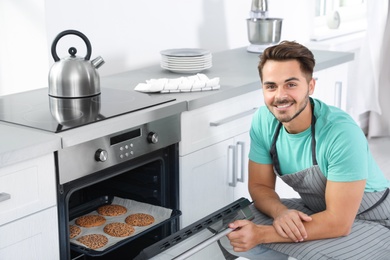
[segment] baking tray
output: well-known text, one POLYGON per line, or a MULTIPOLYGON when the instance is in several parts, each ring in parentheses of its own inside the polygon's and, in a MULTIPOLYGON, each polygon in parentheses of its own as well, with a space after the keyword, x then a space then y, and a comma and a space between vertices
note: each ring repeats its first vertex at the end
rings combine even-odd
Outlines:
POLYGON ((173 209, 169 209, 128 199, 125 199, 113 196, 103 196, 71 209, 69 214, 70 220, 68 224, 77 225, 74 223, 77 218, 84 215, 97 214, 96 209, 101 206, 109 204, 116 204, 124 206, 128 209, 127 213, 116 217, 110 217, 104 216, 106 219, 106 223, 98 227, 88 228, 84 228, 79 226, 82 230, 80 234, 74 238, 70 240, 70 246, 72 250, 91 256, 100 256, 112 251, 121 246, 132 241, 145 234, 177 218, 181 215, 181 211, 173 209), (134 227, 135 231, 131 236, 122 238, 116 237, 112 237, 104 233, 103 229, 105 225, 114 222, 124 222, 124 219, 129 215, 133 213, 141 213, 139 212, 151 214, 155 217, 155 221, 152 225, 144 227, 134 227), (78 242, 77 238, 91 233, 98 234, 103 234, 107 237, 109 241, 107 245, 101 248, 95 249, 91 249, 78 242))

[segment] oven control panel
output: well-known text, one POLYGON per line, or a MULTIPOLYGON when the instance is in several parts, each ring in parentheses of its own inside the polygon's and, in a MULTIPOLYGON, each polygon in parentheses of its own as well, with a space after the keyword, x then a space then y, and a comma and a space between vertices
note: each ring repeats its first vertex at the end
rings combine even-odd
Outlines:
POLYGON ((180 115, 175 115, 151 122, 106 136, 99 138, 58 151, 58 166, 60 173, 60 184, 68 182, 104 169, 114 166, 118 164, 166 147, 170 145, 180 142, 180 115))

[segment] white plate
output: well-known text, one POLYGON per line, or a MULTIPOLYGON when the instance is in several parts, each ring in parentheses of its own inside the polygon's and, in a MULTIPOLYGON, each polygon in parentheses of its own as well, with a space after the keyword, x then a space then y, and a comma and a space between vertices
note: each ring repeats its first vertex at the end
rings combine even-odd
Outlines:
POLYGON ((180 63, 170 62, 162 61, 159 63, 164 64, 168 66, 201 66, 211 64, 213 63, 210 61, 201 62, 193 63, 188 62, 184 63, 180 63))
POLYGON ((172 72, 179 73, 186 73, 188 74, 193 73, 197 73, 210 68, 213 66, 207 66, 209 67, 205 67, 200 69, 184 69, 186 68, 182 69, 178 68, 177 69, 173 68, 174 69, 168 68, 161 67, 164 69, 168 70, 172 72))
POLYGON ((183 58, 175 58, 163 56, 162 55, 161 60, 175 62, 192 62, 207 61, 212 60, 211 55, 210 57, 206 57, 202 56, 203 57, 199 57, 187 58, 189 57, 183 58))
POLYGON ((191 67, 170 67, 162 65, 161 64, 161 68, 169 70, 202 70, 207 69, 212 67, 212 65, 205 66, 191 67))
POLYGON ((210 51, 202 49, 192 48, 182 48, 180 49, 169 49, 161 51, 160 54, 168 56, 179 57, 192 57, 201 56, 205 55, 210 54, 210 51))

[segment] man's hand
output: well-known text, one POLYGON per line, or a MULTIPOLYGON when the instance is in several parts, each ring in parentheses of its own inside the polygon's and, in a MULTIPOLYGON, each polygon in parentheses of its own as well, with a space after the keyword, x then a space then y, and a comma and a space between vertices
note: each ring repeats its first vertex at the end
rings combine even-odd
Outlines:
POLYGON ((236 229, 227 235, 230 242, 233 247, 234 251, 238 252, 242 252, 247 251, 261 243, 258 239, 258 237, 261 233, 260 226, 258 226, 252 222, 247 220, 237 220, 229 224, 229 228, 236 229))
POLYGON ((295 242, 301 242, 307 238, 307 233, 305 228, 302 222, 308 222, 312 220, 312 218, 306 214, 302 212, 295 210, 288 210, 288 209, 281 212, 274 220, 273 225, 275 229, 279 235, 285 238, 289 238, 295 242))

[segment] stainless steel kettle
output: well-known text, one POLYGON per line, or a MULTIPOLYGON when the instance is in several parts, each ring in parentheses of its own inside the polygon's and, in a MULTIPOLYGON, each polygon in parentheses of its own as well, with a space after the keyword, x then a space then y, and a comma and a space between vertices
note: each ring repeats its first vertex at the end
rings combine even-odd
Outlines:
POLYGON ((100 78, 97 69, 104 64, 104 60, 100 56, 90 62, 90 57, 92 52, 92 48, 89 39, 82 33, 75 30, 66 30, 57 35, 52 44, 51 51, 53 58, 55 62, 52 66, 49 73, 49 95, 53 97, 62 98, 77 98, 88 97, 100 94, 100 78), (70 47, 68 51, 70 56, 60 59, 57 54, 56 49, 58 41, 64 36, 71 34, 79 36, 85 42, 87 49, 87 53, 84 58, 76 56, 77 51, 75 47, 70 47))

